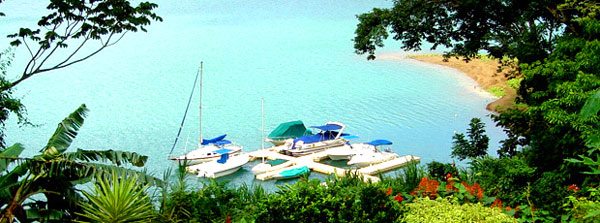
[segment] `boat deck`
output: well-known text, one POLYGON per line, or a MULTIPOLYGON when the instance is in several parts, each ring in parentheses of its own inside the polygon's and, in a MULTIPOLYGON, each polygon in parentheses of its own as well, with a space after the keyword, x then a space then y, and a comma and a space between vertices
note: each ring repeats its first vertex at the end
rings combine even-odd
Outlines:
POLYGON ((400 157, 381 163, 358 169, 350 169, 350 170, 325 164, 318 162, 328 157, 327 156, 327 150, 299 157, 295 157, 279 153, 277 147, 271 147, 273 148, 259 150, 247 153, 250 157, 250 161, 263 158, 272 160, 276 159, 289 160, 282 164, 274 166, 265 173, 256 175, 256 179, 261 180, 268 180, 273 178, 280 171, 288 169, 298 168, 305 165, 310 169, 314 171, 328 175, 333 174, 342 177, 346 175, 350 171, 362 177, 366 181, 377 182, 381 179, 373 175, 398 168, 412 161, 420 161, 420 157, 409 155, 400 157))

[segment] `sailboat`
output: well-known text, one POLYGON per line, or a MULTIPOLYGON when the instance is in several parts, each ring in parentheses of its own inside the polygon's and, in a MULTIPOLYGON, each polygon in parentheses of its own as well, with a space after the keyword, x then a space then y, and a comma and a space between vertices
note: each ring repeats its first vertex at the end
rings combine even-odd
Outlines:
MULTIPOLYGON (((186 114, 191 101, 198 77, 200 77, 199 86, 200 103, 199 110, 200 123, 199 127, 200 133, 198 148, 180 156, 168 158, 171 160, 176 161, 180 164, 184 164, 188 166, 208 162, 222 158, 222 155, 227 154, 228 157, 241 153, 243 147, 235 144, 228 140, 225 140, 226 134, 221 135, 211 139, 203 139, 202 136, 202 62, 201 62, 199 71, 196 76, 196 80, 194 82, 194 86, 192 89, 186 110, 186 114)), ((185 120, 186 115, 185 114, 179 130, 179 132, 171 151, 172 152, 175 147, 185 120)))

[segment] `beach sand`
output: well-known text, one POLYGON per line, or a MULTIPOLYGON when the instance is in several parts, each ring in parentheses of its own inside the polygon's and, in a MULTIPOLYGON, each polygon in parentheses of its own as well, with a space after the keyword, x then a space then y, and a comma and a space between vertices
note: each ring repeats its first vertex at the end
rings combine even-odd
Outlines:
POLYGON ((489 92, 493 88, 502 88, 506 94, 497 100, 487 105, 486 109, 497 112, 501 112, 505 109, 514 107, 514 101, 516 97, 516 91, 507 85, 507 78, 505 74, 510 70, 505 68, 502 72, 498 72, 499 63, 495 60, 489 59, 474 59, 468 62, 468 63, 461 59, 449 58, 448 61, 444 61, 444 58, 440 55, 417 55, 395 54, 387 54, 376 57, 379 59, 386 59, 397 60, 409 58, 428 63, 436 64, 453 68, 465 74, 476 82, 477 82, 480 87, 489 92))

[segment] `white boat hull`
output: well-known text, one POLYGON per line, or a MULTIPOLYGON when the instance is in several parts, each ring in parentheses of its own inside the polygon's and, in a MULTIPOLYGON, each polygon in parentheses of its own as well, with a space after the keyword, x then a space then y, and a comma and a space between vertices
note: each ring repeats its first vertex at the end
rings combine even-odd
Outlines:
POLYGON ((260 163, 253 167, 251 171, 252 171, 254 175, 256 175, 260 174, 265 173, 272 168, 272 165, 271 165, 267 163, 260 163))
POLYGON ((344 155, 345 154, 340 155, 328 154, 329 159, 336 161, 339 160, 348 160, 353 156, 351 155, 346 154, 344 155))
POLYGON ((375 164, 381 163, 398 157, 398 155, 394 153, 386 152, 371 152, 373 153, 359 154, 358 154, 354 156, 348 161, 347 165, 355 165, 362 168, 362 167, 366 167, 375 164))
POLYGON ((345 144, 346 141, 342 139, 333 139, 335 140, 330 140, 313 143, 307 144, 302 144, 299 148, 289 149, 285 150, 285 153, 289 155, 296 156, 294 157, 302 156, 318 152, 335 147, 341 146, 345 144))
MULTIPOLYGON (((221 148, 214 146, 207 146, 191 151, 184 155, 177 157, 170 158, 170 160, 176 161, 179 165, 183 165, 185 160, 186 166, 196 165, 213 161, 218 160, 222 154, 212 152, 221 148)), ((226 146, 225 149, 229 149, 233 150, 228 155, 232 156, 240 154, 242 150, 242 146, 226 146)))
POLYGON ((240 169, 244 165, 249 162, 249 157, 246 155, 240 155, 234 156, 229 158, 225 163, 218 163, 216 160, 209 162, 191 166, 187 167, 189 171, 197 173, 198 177, 217 178, 225 176, 233 173, 240 169))

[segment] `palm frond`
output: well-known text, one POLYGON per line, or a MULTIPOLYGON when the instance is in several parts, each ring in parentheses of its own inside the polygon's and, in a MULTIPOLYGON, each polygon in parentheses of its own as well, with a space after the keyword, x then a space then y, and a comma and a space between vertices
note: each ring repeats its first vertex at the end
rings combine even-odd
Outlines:
POLYGON ((15 144, 0 152, 0 172, 5 171, 9 164, 13 162, 22 152, 25 149, 22 144, 18 143, 15 144))
POLYGON ((116 165, 129 164, 139 167, 144 166, 148 158, 149 157, 133 152, 122 151, 110 150, 87 150, 77 149, 77 152, 65 153, 65 159, 70 160, 79 160, 88 162, 93 161, 99 161, 106 162, 108 161, 116 165))
POLYGON ((89 111, 85 105, 83 104, 78 108, 60 123, 59 122, 58 126, 56 130, 49 140, 46 146, 40 151, 42 155, 37 157, 45 160, 49 160, 54 159, 64 152, 71 144, 73 140, 76 136, 80 127, 82 126, 87 112, 89 111))

